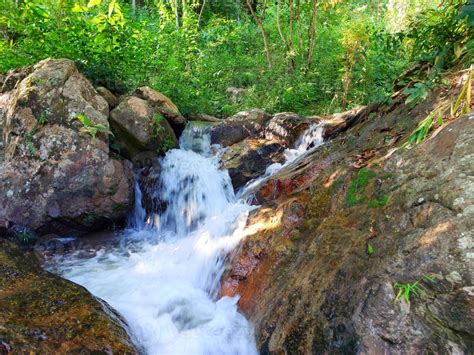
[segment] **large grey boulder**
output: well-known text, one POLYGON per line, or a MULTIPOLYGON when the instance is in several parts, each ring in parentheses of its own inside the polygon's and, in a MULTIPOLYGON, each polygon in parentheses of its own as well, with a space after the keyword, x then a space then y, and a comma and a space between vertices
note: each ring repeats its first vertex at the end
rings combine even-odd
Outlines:
POLYGON ((168 149, 177 147, 178 142, 175 134, 167 120, 146 100, 133 96, 128 96, 123 98, 117 107, 110 113, 110 122, 115 133, 115 141, 119 145, 120 153, 131 160, 135 160, 135 156, 144 151, 154 152, 156 155, 164 153, 168 149))
POLYGON ((3 93, 0 98, 0 119, 2 135, 0 162, 0 226, 8 228, 17 224, 25 225, 37 230, 65 232, 88 230, 102 226, 106 223, 119 222, 125 217, 133 199, 133 188, 131 162, 113 159, 109 155, 109 141, 108 104, 96 91, 87 79, 80 74, 73 62, 67 59, 48 59, 24 70, 28 74, 14 85, 14 89, 3 93))
POLYGON ((306 119, 301 117, 294 113, 288 112, 283 112, 275 115, 267 124, 265 130, 265 140, 274 141, 279 143, 286 147, 292 147, 293 145, 301 134, 308 129, 310 122, 306 119))

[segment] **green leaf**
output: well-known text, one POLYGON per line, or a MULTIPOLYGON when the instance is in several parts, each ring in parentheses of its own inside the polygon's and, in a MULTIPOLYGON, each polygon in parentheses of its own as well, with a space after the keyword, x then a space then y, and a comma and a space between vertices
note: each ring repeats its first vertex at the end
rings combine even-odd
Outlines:
POLYGON ((368 244, 367 249, 367 253, 370 255, 374 253, 374 249, 371 244, 368 244))
POLYGON ((76 117, 84 126, 92 126, 93 124, 89 117, 82 113, 78 113, 76 117))
POLYGON ((77 3, 76 2, 72 8, 72 11, 75 12, 83 12, 87 10, 88 9, 84 7, 77 3))
POLYGON ((87 6, 90 8, 97 6, 99 6, 101 4, 101 0, 90 0, 87 6))

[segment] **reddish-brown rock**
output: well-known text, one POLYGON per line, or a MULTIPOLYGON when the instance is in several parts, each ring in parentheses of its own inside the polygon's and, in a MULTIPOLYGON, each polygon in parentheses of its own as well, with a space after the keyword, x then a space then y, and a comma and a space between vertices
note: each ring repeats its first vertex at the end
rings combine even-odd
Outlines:
POLYGON ((261 353, 468 353, 474 346, 474 292, 473 288, 474 270, 473 248, 474 184, 471 178, 474 159, 474 117, 472 113, 447 125, 434 137, 411 150, 400 148, 393 153, 394 145, 413 130, 426 111, 439 102, 435 92, 420 108, 411 111, 401 104, 378 114, 377 119, 366 117, 329 142, 312 152, 304 159, 283 169, 255 191, 263 205, 248 219, 250 234, 230 258, 229 268, 223 277, 221 295, 240 295, 239 308, 254 322, 258 347, 261 353), (401 288, 416 284, 420 286, 419 292, 409 296, 410 303, 397 296, 401 288), (365 168, 359 170, 363 156, 365 168))

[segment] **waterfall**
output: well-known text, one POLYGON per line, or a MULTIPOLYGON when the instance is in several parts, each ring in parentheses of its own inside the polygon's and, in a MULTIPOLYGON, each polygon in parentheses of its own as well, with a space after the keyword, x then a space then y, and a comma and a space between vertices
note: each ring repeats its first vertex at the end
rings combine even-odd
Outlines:
POLYGON ((135 172, 134 177, 134 207, 130 215, 127 223, 129 228, 137 230, 143 229, 145 226, 146 212, 142 204, 142 199, 143 195, 139 185, 138 177, 141 172, 141 168, 139 171, 135 172))
MULTIPOLYGON (((91 257, 86 258, 80 253, 65 256, 55 262, 56 270, 66 278, 84 286, 95 295, 105 300, 123 315, 129 325, 132 335, 147 354, 257 354, 252 325, 237 310, 238 297, 217 299, 226 256, 235 248, 245 235, 245 227, 249 211, 256 208, 235 197, 228 172, 220 168, 218 148, 211 147, 208 127, 204 125, 188 125, 180 140, 180 149, 169 150, 161 162, 161 171, 157 182, 146 195, 159 199, 152 204, 162 206, 149 216, 142 205, 142 193, 138 180, 138 171, 135 180, 135 201, 134 210, 129 220, 129 227, 122 233, 120 246, 99 250, 91 257)), ((312 127, 301 137, 294 149, 287 151, 287 160, 294 160, 316 143, 317 128, 312 127)))

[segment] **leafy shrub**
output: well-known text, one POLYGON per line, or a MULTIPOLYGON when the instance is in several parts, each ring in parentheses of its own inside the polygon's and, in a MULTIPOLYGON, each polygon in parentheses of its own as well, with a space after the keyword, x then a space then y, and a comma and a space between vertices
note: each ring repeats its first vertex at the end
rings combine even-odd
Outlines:
POLYGON ((94 140, 96 138, 97 133, 102 133, 113 136, 113 132, 107 127, 102 124, 98 123, 94 123, 91 119, 84 114, 80 113, 76 115, 76 117, 83 125, 80 130, 81 133, 86 133, 90 135, 94 140))
MULTIPOLYGON (((105 86, 119 93, 131 92, 139 85, 148 85, 170 97, 184 114, 192 112, 227 116, 244 109, 259 107, 271 112, 282 111, 294 111, 301 114, 329 113, 353 106, 387 99, 397 76, 414 61, 431 61, 435 67, 445 68, 453 63, 458 57, 467 58, 474 50, 467 22, 459 11, 460 0, 445 3, 440 9, 434 7, 413 16, 408 31, 392 32, 383 17, 384 5, 374 7, 371 1, 360 0, 352 2, 332 1, 319 1, 312 65, 307 69, 304 56, 308 47, 307 40, 299 38, 296 30, 292 32, 293 52, 289 53, 282 45, 278 29, 275 3, 269 3, 263 26, 268 33, 269 49, 272 53, 273 67, 268 67, 258 26, 239 3, 228 5, 209 3, 201 10, 198 3, 184 1, 189 7, 189 11, 179 9, 177 18, 167 3, 160 1, 146 1, 134 11, 127 2, 115 0, 68 1, 46 0, 4 0, 0 4, 0 72, 36 62, 47 57, 67 57, 74 60, 81 71, 97 85, 105 86), (240 101, 232 102, 225 91, 230 86, 243 87, 247 92, 240 101)), ((295 26, 306 28, 310 21, 309 2, 300 2, 303 10, 295 26)), ((290 4, 283 2, 279 15, 286 22, 290 15, 290 4)), ((287 27, 282 30, 286 39, 292 37, 287 27)))

